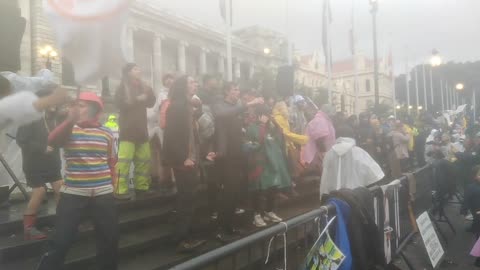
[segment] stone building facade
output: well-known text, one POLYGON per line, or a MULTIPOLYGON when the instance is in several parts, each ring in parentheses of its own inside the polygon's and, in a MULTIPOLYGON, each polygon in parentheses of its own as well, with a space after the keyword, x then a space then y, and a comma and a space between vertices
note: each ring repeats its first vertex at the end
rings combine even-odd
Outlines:
MULTIPOLYGON (((135 62, 142 68, 144 79, 155 87, 161 87, 161 77, 167 73, 192 75, 198 78, 205 74, 226 75, 226 52, 225 37, 223 29, 217 29, 195 22, 190 19, 176 15, 157 6, 154 1, 138 0, 132 4, 127 25, 127 36, 124 42, 127 49, 127 60, 135 62)), ((48 45, 52 47, 59 53, 59 57, 52 59, 52 69, 56 74, 62 85, 75 87, 72 72, 74 68, 67 61, 61 57, 61 51, 55 47, 54 35, 42 8, 42 1, 16 0, 22 15, 28 22, 22 43, 21 52, 22 68, 20 73, 24 75, 30 75, 34 74, 45 65, 46 59, 42 58, 39 53, 40 49, 48 45)), ((233 68, 234 79, 247 79, 252 76, 256 66, 279 66, 286 62, 285 58, 280 52, 274 51, 266 56, 263 49, 267 47, 272 47, 272 44, 257 44, 258 46, 251 45, 248 36, 239 37, 234 34, 232 42, 233 68)), ((98 81, 98 84, 84 87, 100 90, 102 83, 98 81)))
MULTIPOLYGON (((332 103, 336 106, 337 111, 341 111, 348 115, 355 113, 355 92, 354 88, 355 76, 354 64, 357 68, 358 92, 358 112, 364 112, 374 105, 375 100, 374 87, 374 74, 373 61, 362 55, 357 55, 355 59, 352 58, 340 61, 334 62, 332 66, 332 84, 333 92, 332 103)), ((318 51, 308 55, 297 56, 297 61, 296 76, 297 84, 311 88, 315 91, 323 90, 327 92, 328 86, 328 77, 325 68, 325 64, 320 60, 324 57, 318 51)), ((391 61, 388 57, 379 60, 379 100, 381 104, 393 105, 393 77, 391 71, 391 61)))

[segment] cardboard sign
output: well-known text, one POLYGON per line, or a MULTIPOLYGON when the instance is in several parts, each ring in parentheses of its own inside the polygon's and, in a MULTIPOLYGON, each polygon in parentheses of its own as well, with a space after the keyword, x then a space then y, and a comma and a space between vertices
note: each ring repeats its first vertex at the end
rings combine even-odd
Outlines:
POLYGON ((417 219, 417 224, 426 249, 432 265, 435 268, 438 264, 442 258, 445 253, 435 230, 433 226, 430 218, 427 212, 423 212, 417 219))

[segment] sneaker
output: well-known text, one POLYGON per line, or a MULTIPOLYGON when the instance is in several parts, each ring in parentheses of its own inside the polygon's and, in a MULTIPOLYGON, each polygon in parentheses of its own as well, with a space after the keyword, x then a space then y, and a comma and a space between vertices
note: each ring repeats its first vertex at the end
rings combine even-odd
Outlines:
POLYGON ((245 210, 240 208, 236 208, 235 213, 236 214, 238 215, 241 214, 245 213, 245 210))
POLYGON ((46 239, 47 237, 47 235, 43 232, 34 227, 33 227, 26 229, 24 232, 24 236, 25 240, 39 240, 46 239))
POLYGON ((211 215, 211 219, 215 220, 218 219, 218 212, 213 212, 211 215))
POLYGON ((278 223, 283 221, 283 219, 279 217, 273 212, 265 212, 264 219, 264 220, 268 221, 272 221, 273 222, 278 223))
POLYGON ((254 217, 254 219, 253 223, 256 227, 260 228, 261 227, 266 227, 267 225, 263 219, 260 214, 256 214, 254 217))
POLYGON ((465 216, 465 220, 469 221, 473 221, 473 216, 470 212, 469 214, 465 216))
POLYGON ((185 253, 192 252, 199 247, 205 244, 206 242, 206 240, 188 240, 186 241, 182 241, 177 247, 177 252, 181 253, 185 253))

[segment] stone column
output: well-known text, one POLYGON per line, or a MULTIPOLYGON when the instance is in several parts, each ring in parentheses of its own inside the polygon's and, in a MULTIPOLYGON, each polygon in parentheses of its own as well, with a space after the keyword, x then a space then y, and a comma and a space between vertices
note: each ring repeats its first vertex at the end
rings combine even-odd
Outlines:
POLYGON ((164 39, 164 35, 155 34, 154 39, 153 49, 153 53, 154 71, 153 69, 154 75, 154 86, 157 90, 161 88, 162 86, 162 78, 163 74, 162 67, 163 63, 162 58, 162 39, 164 39))
POLYGON ((241 76, 241 62, 238 60, 237 60, 234 65, 234 80, 238 80, 241 76))
POLYGON ((125 42, 125 50, 126 55, 125 55, 127 62, 134 62, 134 35, 135 29, 131 26, 127 25, 126 28, 126 33, 124 42, 125 42))
POLYGON ((254 63, 250 63, 249 68, 249 79, 252 79, 255 73, 255 67, 254 63))
POLYGON ((199 65, 200 75, 203 75, 207 73, 207 56, 208 50, 205 48, 201 48, 199 58, 199 65))
POLYGON ((218 55, 217 65, 218 67, 218 72, 223 75, 224 75, 225 71, 225 60, 224 56, 220 54, 221 55, 218 55))
POLYGON ((183 74, 187 73, 186 72, 186 47, 189 45, 184 41, 180 41, 178 42, 177 57, 177 63, 178 71, 183 74))

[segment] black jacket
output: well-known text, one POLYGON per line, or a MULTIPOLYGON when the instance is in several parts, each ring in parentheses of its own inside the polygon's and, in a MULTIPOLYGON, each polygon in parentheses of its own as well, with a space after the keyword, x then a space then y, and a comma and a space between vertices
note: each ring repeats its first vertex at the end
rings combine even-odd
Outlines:
POLYGON ((464 202, 461 210, 462 214, 466 214, 468 209, 470 211, 474 219, 471 228, 472 233, 480 233, 480 182, 476 181, 467 186, 465 191, 464 202))
POLYGON ((243 119, 242 121, 243 113, 246 111, 247 107, 243 105, 237 105, 231 104, 225 101, 221 101, 213 106, 213 114, 215 118, 215 149, 219 158, 229 157, 232 158, 237 158, 242 156, 243 132, 242 133, 243 123, 243 119))
POLYGON ((373 206, 373 196, 367 188, 361 187, 354 190, 346 189, 330 192, 331 196, 342 200, 349 204, 351 208, 351 213, 349 221, 347 225, 349 237, 353 260, 353 269, 356 270, 383 269, 386 265, 384 253, 384 249, 381 234, 375 222, 375 214, 373 206))
POLYGON ((186 104, 181 102, 172 102, 169 106, 166 116, 166 124, 164 132, 164 138, 162 151, 163 151, 162 155, 167 165, 174 167, 182 167, 189 154, 190 141, 190 137, 192 133, 192 129, 194 128, 193 121, 193 112, 190 104, 186 104))
MULTIPOLYGON (((40 178, 59 175, 61 170, 61 159, 59 150, 57 149, 50 153, 46 153, 48 137, 49 133, 46 126, 44 119, 42 119, 19 128, 16 135, 16 141, 21 149, 22 153, 23 170, 26 177, 40 178)), ((54 123, 48 122, 50 131, 55 128, 54 123)))

